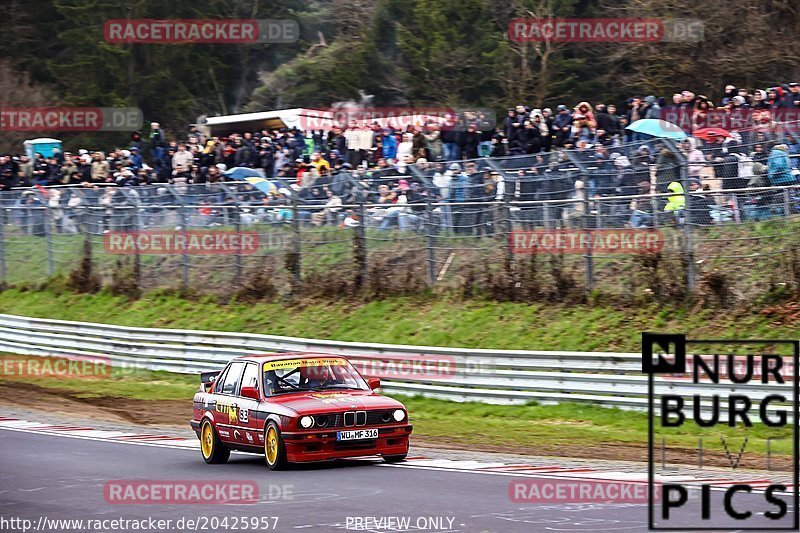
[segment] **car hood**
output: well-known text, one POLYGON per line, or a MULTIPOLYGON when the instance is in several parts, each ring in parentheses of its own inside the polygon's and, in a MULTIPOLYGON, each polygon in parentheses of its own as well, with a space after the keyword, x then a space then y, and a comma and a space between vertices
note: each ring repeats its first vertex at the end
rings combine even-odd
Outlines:
POLYGON ((308 391, 278 395, 270 398, 269 403, 278 404, 296 411, 300 414, 310 414, 334 412, 342 412, 352 410, 370 410, 403 408, 402 403, 393 399, 379 395, 371 391, 362 391, 358 390, 346 391, 336 390, 338 391, 322 391, 318 392, 308 391))

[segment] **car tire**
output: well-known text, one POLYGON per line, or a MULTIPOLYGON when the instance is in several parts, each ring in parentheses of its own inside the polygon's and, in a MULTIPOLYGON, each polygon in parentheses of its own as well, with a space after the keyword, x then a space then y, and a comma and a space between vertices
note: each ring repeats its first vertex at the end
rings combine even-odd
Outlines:
POLYGON ((288 464, 286 457, 286 452, 284 443, 279 430, 278 426, 274 421, 270 421, 267 425, 264 432, 264 446, 265 460, 267 465, 270 470, 276 471, 285 469, 288 464))
POLYGON ((207 464, 223 464, 227 462, 230 456, 230 449, 224 446, 210 420, 205 419, 201 425, 201 432, 200 436, 201 444, 201 453, 204 459, 207 464))
POLYGON ((384 461, 388 463, 397 463, 401 462, 405 460, 407 456, 407 454, 403 454, 399 455, 395 455, 383 456, 384 461))

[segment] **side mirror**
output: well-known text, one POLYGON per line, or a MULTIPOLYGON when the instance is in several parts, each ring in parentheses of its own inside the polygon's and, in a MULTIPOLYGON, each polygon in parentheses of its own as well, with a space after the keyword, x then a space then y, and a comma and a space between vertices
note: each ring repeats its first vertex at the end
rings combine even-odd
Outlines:
POLYGON ((260 400, 259 394, 258 390, 254 387, 242 387, 241 392, 241 396, 255 400, 260 400))
POLYGON ((373 377, 367 379, 367 383, 371 390, 375 390, 381 386, 381 382, 379 378, 373 377))

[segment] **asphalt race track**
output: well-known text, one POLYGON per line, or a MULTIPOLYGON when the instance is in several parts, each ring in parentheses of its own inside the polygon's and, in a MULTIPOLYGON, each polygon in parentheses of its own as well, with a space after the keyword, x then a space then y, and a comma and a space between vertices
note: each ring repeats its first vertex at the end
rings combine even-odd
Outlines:
MULTIPOLYGON (((522 532, 575 531, 632 532, 647 531, 645 504, 514 504, 509 497, 509 484, 515 474, 451 471, 407 465, 392 466, 373 461, 356 460, 301 467, 278 473, 267 470, 260 456, 235 453, 227 465, 206 466, 198 450, 100 441, 3 429, 0 433, 0 518, 28 518, 36 525, 40 519, 163 519, 227 517, 277 517, 275 531, 384 531, 388 529, 357 527, 356 517, 409 517, 411 526, 396 531, 522 532), (231 480, 254 481, 259 485, 259 502, 251 504, 178 505, 108 504, 104 498, 104 487, 109 480, 231 480)), ((741 495, 741 501, 763 502, 762 497, 741 495)))

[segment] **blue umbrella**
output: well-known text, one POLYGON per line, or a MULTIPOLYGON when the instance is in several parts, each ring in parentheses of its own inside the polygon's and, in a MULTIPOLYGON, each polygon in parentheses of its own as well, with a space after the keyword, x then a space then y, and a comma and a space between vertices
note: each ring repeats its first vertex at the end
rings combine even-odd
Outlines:
POLYGON ((660 138, 679 139, 687 138, 687 134, 678 126, 670 122, 658 119, 642 119, 634 122, 626 127, 627 130, 660 138))
POLYGON ((245 167, 235 167, 224 172, 224 175, 229 178, 249 183, 265 194, 269 194, 270 190, 276 190, 277 186, 272 182, 264 178, 264 173, 261 169, 257 169, 245 167))

